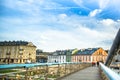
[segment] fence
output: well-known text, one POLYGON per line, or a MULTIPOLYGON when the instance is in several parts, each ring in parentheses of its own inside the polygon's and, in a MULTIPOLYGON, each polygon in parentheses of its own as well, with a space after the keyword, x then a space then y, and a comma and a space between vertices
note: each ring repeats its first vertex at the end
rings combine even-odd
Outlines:
POLYGON ((2 79, 3 80, 57 80, 62 78, 75 72, 87 67, 91 65, 90 63, 79 63, 67 62, 65 63, 43 63, 27 64, 10 64, 0 65, 0 80, 2 79))
POLYGON ((100 64, 100 73, 103 80, 120 80, 120 76, 109 68, 104 65, 101 63, 100 64))

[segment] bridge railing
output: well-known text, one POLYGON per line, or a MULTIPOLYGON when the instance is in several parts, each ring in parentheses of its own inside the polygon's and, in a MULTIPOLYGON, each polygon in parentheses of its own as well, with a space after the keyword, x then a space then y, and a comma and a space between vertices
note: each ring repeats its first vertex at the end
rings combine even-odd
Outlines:
POLYGON ((67 62, 65 63, 40 63, 24 64, 8 64, 0 65, 0 80, 50 80, 48 79, 52 80, 61 79, 63 77, 75 72, 80 70, 81 69, 85 68, 91 65, 90 63, 82 63, 78 62, 80 63, 76 62, 78 63, 72 62, 67 62))
POLYGON ((109 68, 104 65, 105 64, 100 63, 100 73, 103 80, 120 80, 120 75, 119 75, 115 72, 109 68))

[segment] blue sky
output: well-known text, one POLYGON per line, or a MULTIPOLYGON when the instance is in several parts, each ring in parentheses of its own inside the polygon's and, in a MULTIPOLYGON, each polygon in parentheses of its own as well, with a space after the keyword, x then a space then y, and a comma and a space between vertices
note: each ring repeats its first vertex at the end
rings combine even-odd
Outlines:
POLYGON ((98 47, 102 47, 105 49, 109 49, 111 46, 114 38, 117 32, 120 27, 120 11, 119 6, 120 0, 0 0, 0 41, 8 40, 23 40, 33 42, 37 47, 37 48, 41 49, 45 51, 53 51, 59 49, 68 49, 79 48, 77 49, 83 48, 98 47))

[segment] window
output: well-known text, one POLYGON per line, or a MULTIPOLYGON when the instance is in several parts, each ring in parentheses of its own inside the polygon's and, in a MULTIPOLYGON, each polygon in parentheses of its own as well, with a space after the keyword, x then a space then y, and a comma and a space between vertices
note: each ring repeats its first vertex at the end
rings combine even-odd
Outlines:
POLYGON ((9 52, 7 53, 5 54, 7 55, 11 55, 11 53, 9 52))
POLYGON ((24 49, 19 49, 20 51, 24 51, 24 49))
POLYGON ((89 61, 91 61, 91 56, 89 56, 89 61))
POLYGON ((16 59, 16 62, 18 62, 18 59, 16 59))
POLYGON ((79 62, 81 62, 81 57, 79 55, 79 62))
POLYGON ((2 54, 2 50, 0 48, 0 54, 2 54))
POLYGON ((61 61, 61 57, 60 55, 60 59, 61 61))
POLYGON ((23 62, 26 62, 25 58, 24 60, 23 58, 23 62))
POLYGON ((94 62, 94 55, 92 59, 93 59, 94 62))
POLYGON ((19 55, 23 55, 23 53, 19 53, 19 55))
POLYGON ((84 61, 86 61, 86 56, 84 56, 84 61))
POLYGON ((86 62, 88 58, 86 55, 86 62))

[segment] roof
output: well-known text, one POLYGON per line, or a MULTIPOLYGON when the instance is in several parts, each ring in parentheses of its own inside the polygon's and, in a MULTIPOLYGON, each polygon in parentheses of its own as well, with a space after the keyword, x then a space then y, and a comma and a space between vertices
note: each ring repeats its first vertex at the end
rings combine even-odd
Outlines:
POLYGON ((84 55, 91 55, 100 48, 89 48, 87 49, 83 49, 77 50, 79 51, 75 54, 84 55))
POLYGON ((71 49, 67 50, 58 50, 52 53, 51 55, 69 55, 73 53, 71 52, 75 49, 71 49))
POLYGON ((0 41, 0 46, 16 46, 25 45, 25 46, 27 45, 32 46, 36 46, 34 45, 30 42, 24 41, 0 41))
POLYGON ((65 51, 57 51, 53 52, 53 55, 66 55, 67 53, 66 49, 65 51))

